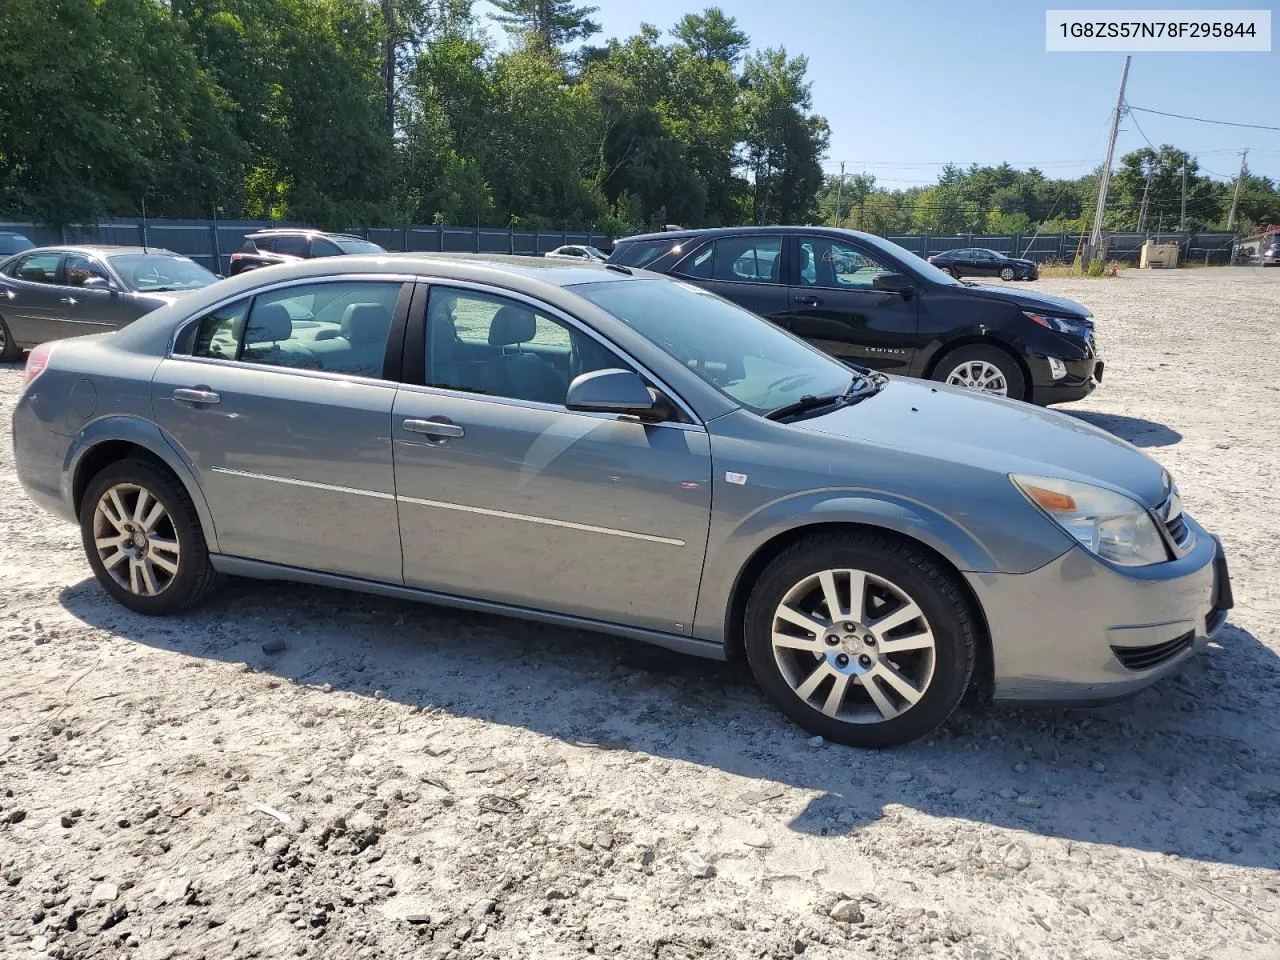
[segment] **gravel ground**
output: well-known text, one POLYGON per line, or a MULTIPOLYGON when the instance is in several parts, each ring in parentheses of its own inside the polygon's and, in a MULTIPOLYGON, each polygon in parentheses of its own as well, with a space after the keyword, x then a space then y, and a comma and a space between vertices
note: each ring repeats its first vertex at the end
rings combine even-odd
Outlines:
MULTIPOLYGON (((1280 596, 1274 580, 1280 548, 1276 442, 1280 439, 1280 271, 1205 270, 1037 283, 1032 289, 1075 297, 1094 308, 1108 367, 1103 388, 1069 410, 1148 449, 1179 478, 1188 508, 1226 540, 1238 604, 1218 644, 1176 677, 1127 702, 1096 711, 964 713, 933 738, 893 752, 871 753, 812 743, 764 702, 743 671, 581 633, 305 587, 233 582, 198 614, 152 622, 107 602, 82 559, 76 530, 33 510, 17 489, 8 442, 0 453, 0 955, 72 957, 254 957, 733 958, 742 957, 1275 958, 1280 940, 1280 596)), ((0 367, 0 415, 6 421, 21 384, 18 366, 0 367)))

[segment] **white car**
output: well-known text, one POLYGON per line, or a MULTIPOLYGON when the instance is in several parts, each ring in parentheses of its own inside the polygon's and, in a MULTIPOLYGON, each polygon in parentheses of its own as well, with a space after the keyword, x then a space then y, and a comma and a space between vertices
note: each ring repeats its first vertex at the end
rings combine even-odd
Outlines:
POLYGON ((562 260, 570 260, 588 262, 598 262, 602 263, 607 261, 607 255, 594 246, 584 245, 565 245, 554 249, 544 255, 548 258, 562 260))

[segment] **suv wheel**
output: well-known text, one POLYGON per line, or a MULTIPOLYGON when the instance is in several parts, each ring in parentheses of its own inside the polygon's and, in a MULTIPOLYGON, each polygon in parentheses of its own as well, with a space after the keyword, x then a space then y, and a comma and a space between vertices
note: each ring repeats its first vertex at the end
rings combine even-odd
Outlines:
POLYGON ((113 598, 132 611, 149 615, 166 615, 189 609, 203 601, 217 581, 195 508, 186 490, 168 472, 144 461, 129 459, 108 466, 91 481, 82 502, 80 521, 85 552, 98 580, 113 598))
POLYGON ((1020 367, 1012 355, 997 347, 976 344, 961 347, 945 355, 934 368, 932 379, 952 385, 991 394, 1020 400, 1026 398, 1026 383, 1020 367))
POLYGON ((814 536, 786 550, 770 563, 751 592, 746 613, 746 654, 754 676, 775 705, 804 728, 833 741, 860 747, 895 747, 931 732, 946 720, 961 701, 972 675, 977 648, 974 617, 953 579, 917 547, 876 533, 814 536))

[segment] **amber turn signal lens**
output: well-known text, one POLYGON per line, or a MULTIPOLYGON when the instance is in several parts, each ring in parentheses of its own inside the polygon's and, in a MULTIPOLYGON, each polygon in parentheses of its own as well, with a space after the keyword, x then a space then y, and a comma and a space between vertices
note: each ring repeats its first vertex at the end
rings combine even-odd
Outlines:
POLYGON ((1048 490, 1036 486, 1028 485, 1023 488, 1026 494, 1043 509, 1052 513, 1074 513, 1078 509, 1073 497, 1063 493, 1048 490))

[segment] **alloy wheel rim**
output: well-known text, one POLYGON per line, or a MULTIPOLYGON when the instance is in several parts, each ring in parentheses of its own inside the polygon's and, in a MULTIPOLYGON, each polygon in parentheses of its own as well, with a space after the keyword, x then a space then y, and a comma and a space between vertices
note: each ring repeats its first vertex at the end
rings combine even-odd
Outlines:
POLYGON ((861 724, 881 723, 903 715, 922 700, 932 681, 937 661, 934 635, 922 608, 903 588, 885 578, 857 569, 829 569, 807 576, 788 591, 775 610, 772 625, 772 647, 777 667, 794 693, 809 706, 836 720, 861 724))
POLYGON ((150 491, 135 483, 119 483, 103 493, 95 507, 93 522, 94 544, 103 567, 117 585, 137 596, 158 596, 169 588, 180 569, 181 547, 173 521, 165 507, 150 491))
POLYGON ((994 365, 984 360, 971 360, 960 364, 951 371, 946 380, 947 384, 954 385, 1002 396, 1008 396, 1008 384, 1004 373, 994 365))
POLYGON ((1006 268, 1001 271, 1001 279, 1008 281, 1013 280, 1015 275, 1013 270, 1010 268, 1006 268))

